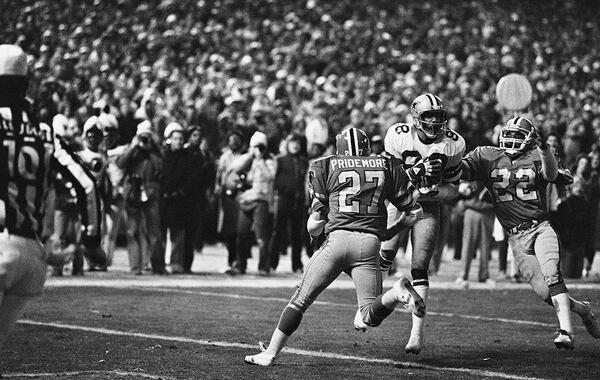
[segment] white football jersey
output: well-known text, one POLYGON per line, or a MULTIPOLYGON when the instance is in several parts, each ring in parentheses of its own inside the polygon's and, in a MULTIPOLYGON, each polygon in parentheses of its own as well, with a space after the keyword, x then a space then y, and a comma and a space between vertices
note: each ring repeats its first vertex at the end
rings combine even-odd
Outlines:
POLYGON ((403 160, 405 169, 411 167, 422 159, 440 159, 442 162, 442 176, 438 183, 429 183, 430 181, 419 188, 420 191, 423 195, 437 192, 437 187, 439 182, 448 183, 456 182, 460 178, 461 170, 461 161, 466 149, 464 139, 457 133, 449 129, 446 130, 443 135, 430 144, 426 144, 419 139, 416 128, 411 124, 397 123, 388 129, 384 142, 386 152, 403 160))

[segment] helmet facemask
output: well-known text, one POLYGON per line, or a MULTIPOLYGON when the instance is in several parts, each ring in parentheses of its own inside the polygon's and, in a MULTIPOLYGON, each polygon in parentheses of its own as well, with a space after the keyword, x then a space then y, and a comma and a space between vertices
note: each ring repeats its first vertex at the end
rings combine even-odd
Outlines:
POLYGON ((428 139, 435 139, 444 133, 446 129, 447 121, 447 115, 445 110, 430 110, 422 113, 419 117, 415 118, 415 122, 416 128, 422 132, 428 139))
POLYGON ((509 156, 513 156, 521 154, 528 149, 527 138, 531 132, 527 130, 514 125, 502 128, 499 139, 499 144, 500 148, 504 149, 509 156))

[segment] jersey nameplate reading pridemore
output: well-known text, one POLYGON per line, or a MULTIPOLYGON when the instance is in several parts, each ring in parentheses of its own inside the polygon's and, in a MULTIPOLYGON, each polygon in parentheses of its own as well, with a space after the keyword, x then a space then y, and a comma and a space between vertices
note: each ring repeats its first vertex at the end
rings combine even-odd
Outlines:
POLYGON ((309 187, 313 198, 312 211, 317 211, 327 217, 328 221, 325 227, 325 233, 338 229, 368 232, 380 236, 382 231, 386 228, 387 216, 385 201, 387 199, 401 209, 410 209, 416 201, 416 191, 402 167, 401 161, 393 158, 389 159, 379 156, 364 157, 360 156, 340 156, 334 155, 314 161, 309 168, 309 187))

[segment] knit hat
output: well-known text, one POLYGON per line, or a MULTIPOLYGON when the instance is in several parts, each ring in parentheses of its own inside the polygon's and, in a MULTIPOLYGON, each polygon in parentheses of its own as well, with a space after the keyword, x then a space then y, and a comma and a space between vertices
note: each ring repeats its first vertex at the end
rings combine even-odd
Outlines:
POLYGON ((146 120, 144 121, 143 121, 137 125, 136 135, 138 136, 142 134, 147 134, 154 135, 154 132, 151 124, 150 121, 146 120))
POLYGON ((251 147, 255 147, 260 145, 267 146, 267 137, 264 133, 257 131, 251 137, 249 146, 251 147))
POLYGON ((92 116, 84 123, 83 129, 83 133, 84 137, 87 133, 87 132, 95 128, 96 129, 101 132, 102 132, 102 128, 100 124, 97 116, 92 116))
POLYGON ((169 139, 174 132, 178 131, 183 133, 185 131, 184 129, 179 123, 175 122, 170 122, 166 127, 164 131, 164 137, 165 139, 169 139))

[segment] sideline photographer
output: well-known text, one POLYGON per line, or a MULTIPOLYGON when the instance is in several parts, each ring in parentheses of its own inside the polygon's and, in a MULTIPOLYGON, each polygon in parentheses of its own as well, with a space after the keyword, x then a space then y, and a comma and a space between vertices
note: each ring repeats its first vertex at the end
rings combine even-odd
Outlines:
POLYGON ((240 210, 238 215, 236 251, 236 259, 232 267, 227 273, 232 274, 245 274, 247 267, 247 260, 250 254, 251 246, 251 233, 253 225, 259 249, 259 275, 269 275, 270 265, 269 241, 271 234, 269 226, 270 212, 273 207, 273 183, 276 171, 276 161, 267 149, 267 136, 261 132, 255 132, 250 140, 249 151, 232 163, 233 170, 240 175, 247 172, 245 179, 241 183, 240 192, 238 200, 240 210))
POLYGON ((139 275, 144 270, 160 274, 166 273, 165 266, 165 254, 161 239, 159 203, 160 189, 160 181, 163 171, 163 160, 150 122, 144 121, 138 125, 136 134, 129 147, 117 161, 118 165, 124 172, 123 193, 127 224, 127 239, 130 267, 131 271, 139 275))

